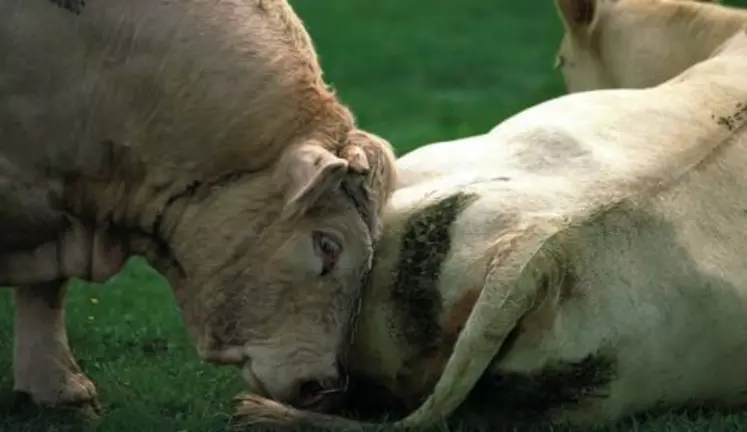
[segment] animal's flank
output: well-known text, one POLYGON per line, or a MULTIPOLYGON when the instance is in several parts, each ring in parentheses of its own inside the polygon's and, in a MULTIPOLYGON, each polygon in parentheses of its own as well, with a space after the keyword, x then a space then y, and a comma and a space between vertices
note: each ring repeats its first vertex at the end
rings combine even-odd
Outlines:
POLYGON ((413 214, 407 222, 401 240, 399 260, 396 272, 396 281, 393 287, 392 298, 395 305, 396 322, 403 324, 402 335, 405 341, 412 346, 427 347, 437 343, 440 332, 439 317, 441 313, 441 297, 436 285, 439 278, 441 267, 451 248, 450 228, 461 212, 478 198, 473 194, 457 193, 423 208, 413 214))
POLYGON ((80 14, 85 6, 86 4, 86 0, 49 0, 54 3, 60 7, 70 11, 76 14, 80 14))

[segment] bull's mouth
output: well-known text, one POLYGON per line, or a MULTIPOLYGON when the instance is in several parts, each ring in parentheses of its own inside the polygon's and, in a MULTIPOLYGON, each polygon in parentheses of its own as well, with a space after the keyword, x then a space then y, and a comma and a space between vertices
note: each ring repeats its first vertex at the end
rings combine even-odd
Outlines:
POLYGON ((361 375, 354 375, 350 377, 348 387, 340 398, 340 403, 337 410, 329 414, 334 414, 363 421, 380 421, 385 419, 389 421, 404 418, 409 412, 405 401, 371 378, 361 375))
POLYGON ((245 357, 245 361, 241 364, 242 376, 249 389, 253 394, 264 397, 268 398, 272 397, 260 379, 256 377, 252 370, 251 365, 251 359, 245 357))
POLYGON ((200 350, 199 355, 202 360, 215 365, 233 365, 238 367, 242 367, 249 361, 244 351, 242 346, 235 346, 216 350, 213 349, 209 350, 200 350))
POLYGON ((233 430, 244 430, 245 425, 270 426, 271 430, 291 428, 295 429, 304 426, 314 426, 321 427, 325 430, 359 430, 361 426, 394 421, 405 417, 409 413, 402 401, 374 380, 363 377, 352 377, 340 392, 330 388, 329 394, 319 400, 317 405, 311 404, 301 407, 246 395, 235 398, 235 409, 232 421, 235 425, 233 430), (335 406, 328 405, 334 400, 335 406))
POLYGON ((315 393, 314 397, 305 400, 301 402, 291 404, 296 408, 319 413, 329 414, 333 414, 339 411, 343 400, 344 389, 340 388, 332 388, 330 389, 318 390, 313 393, 315 393))

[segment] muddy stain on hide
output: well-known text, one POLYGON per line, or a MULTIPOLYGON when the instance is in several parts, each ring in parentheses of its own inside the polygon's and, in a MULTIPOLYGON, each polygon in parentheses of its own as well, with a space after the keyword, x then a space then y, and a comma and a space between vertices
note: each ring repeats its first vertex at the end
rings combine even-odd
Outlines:
POLYGON ((467 416, 472 417, 486 416, 493 419, 500 418, 501 422, 518 424, 527 423, 536 423, 549 420, 551 415, 557 410, 578 408, 582 410, 585 403, 593 403, 594 399, 607 397, 610 385, 616 374, 616 357, 598 352, 574 362, 563 362, 550 365, 539 371, 531 373, 503 372, 494 372, 484 375, 474 388, 464 406, 468 408, 467 416))
POLYGON ((739 128, 743 123, 745 116, 747 116, 747 103, 737 103, 733 114, 728 116, 717 116, 713 114, 711 116, 712 119, 716 121, 718 125, 725 127, 728 131, 732 132, 739 128))
POLYGON ((74 14, 79 15, 82 11, 86 4, 86 0, 49 0, 53 3, 62 8, 74 13, 74 14))
POLYGON ((422 348, 431 347, 437 342, 441 333, 440 318, 442 307, 440 293, 437 288, 441 267, 451 248, 450 228, 461 212, 479 197, 474 194, 457 193, 421 209, 413 214, 408 220, 401 240, 399 260, 396 271, 396 280, 391 293, 395 316, 395 322, 399 324, 401 335, 407 345, 422 348))

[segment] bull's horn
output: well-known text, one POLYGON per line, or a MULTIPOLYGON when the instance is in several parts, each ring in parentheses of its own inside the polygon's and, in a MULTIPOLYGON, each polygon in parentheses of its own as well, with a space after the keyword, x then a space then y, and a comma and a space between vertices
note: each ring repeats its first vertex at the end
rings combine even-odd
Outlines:
POLYGON ((532 221, 499 240, 496 246, 484 287, 458 338, 453 351, 442 374, 428 398, 413 412, 394 426, 406 428, 427 426, 437 422, 450 415, 466 398, 471 390, 496 356, 502 344, 519 320, 531 307, 539 280, 545 272, 545 261, 538 252, 565 224, 556 221, 544 219, 532 221))

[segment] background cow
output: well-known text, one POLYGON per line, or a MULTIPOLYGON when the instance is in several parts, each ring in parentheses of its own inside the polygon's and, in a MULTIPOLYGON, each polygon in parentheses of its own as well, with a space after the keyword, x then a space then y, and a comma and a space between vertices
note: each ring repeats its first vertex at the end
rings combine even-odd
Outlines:
POLYGON ((710 57, 729 38, 743 29, 747 20, 747 11, 719 4, 714 0, 556 0, 555 5, 565 30, 557 55, 555 65, 562 74, 569 92, 603 88, 642 88, 659 84, 679 74, 689 67, 710 57))
POLYGON ((283 0, 98 0, 94 1, 4 0, 0 3, 0 227, 0 284, 16 286, 15 387, 43 405, 88 402, 95 396, 92 382, 82 374, 69 350, 63 315, 64 281, 72 276, 99 282, 118 272, 129 255, 143 255, 168 280, 201 356, 212 362, 238 365, 254 391, 301 406, 321 407, 340 385, 339 370, 359 298, 360 280, 369 269, 380 212, 394 184, 393 154, 387 141, 356 129, 352 114, 325 84, 310 37, 289 5, 283 0))

